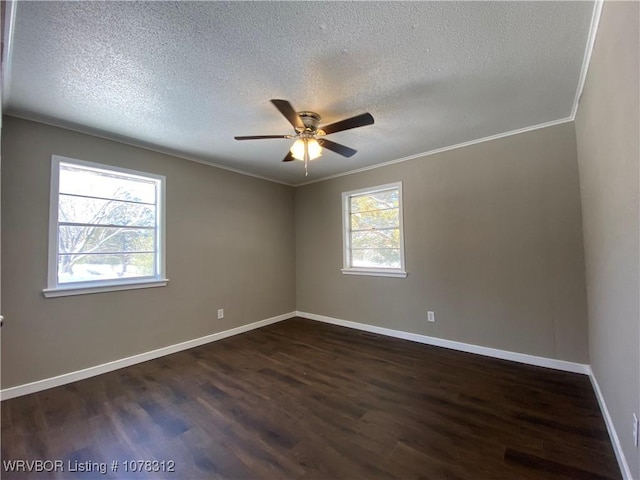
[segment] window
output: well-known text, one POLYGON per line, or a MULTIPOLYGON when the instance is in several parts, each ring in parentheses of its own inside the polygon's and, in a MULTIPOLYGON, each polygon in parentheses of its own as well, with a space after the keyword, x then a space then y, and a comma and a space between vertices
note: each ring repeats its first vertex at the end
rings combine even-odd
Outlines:
POLYGON ((396 183, 343 193, 343 230, 344 264, 343 273, 348 274, 401 277, 406 277, 404 257, 402 214, 402 183, 396 183))
POLYGON ((164 278, 164 190, 165 177, 58 156, 52 156, 51 180, 48 285, 44 292, 46 297, 93 293, 105 291, 164 286, 169 281, 164 278))

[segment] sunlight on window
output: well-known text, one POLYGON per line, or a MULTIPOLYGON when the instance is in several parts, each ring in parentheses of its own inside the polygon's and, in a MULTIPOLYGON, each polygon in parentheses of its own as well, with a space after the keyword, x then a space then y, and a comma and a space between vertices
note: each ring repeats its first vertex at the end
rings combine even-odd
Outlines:
POLYGON ((344 244, 344 271, 355 269, 374 271, 404 271, 402 232, 401 197, 401 184, 397 183, 353 192, 343 192, 344 244))
POLYGON ((163 225, 161 213, 164 183, 164 177, 67 158, 52 156, 52 208, 49 269, 49 290, 98 288, 144 282, 164 281, 163 225))
POLYGON ((153 278, 158 275, 158 194, 161 180, 68 162, 59 162, 56 278, 59 285, 127 279, 153 278))
POLYGON ((398 189, 388 191, 352 196, 350 200, 350 223, 351 267, 369 267, 400 268, 400 235, 399 212, 398 189))

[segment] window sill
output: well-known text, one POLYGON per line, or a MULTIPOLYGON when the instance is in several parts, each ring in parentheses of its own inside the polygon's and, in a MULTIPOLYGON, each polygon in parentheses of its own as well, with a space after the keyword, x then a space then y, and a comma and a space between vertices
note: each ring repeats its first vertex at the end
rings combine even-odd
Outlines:
POLYGON ((388 277, 401 278, 406 278, 408 274, 406 271, 400 270, 386 270, 364 269, 348 268, 344 268, 340 270, 344 274, 349 275, 372 276, 388 277))
POLYGON ((52 298, 66 296, 89 294, 136 289, 159 287, 163 287, 167 285, 169 281, 168 279, 158 279, 148 280, 140 281, 133 281, 125 283, 120 282, 116 283, 103 283, 99 285, 69 286, 64 286, 55 288, 43 289, 43 295, 47 298, 52 298))

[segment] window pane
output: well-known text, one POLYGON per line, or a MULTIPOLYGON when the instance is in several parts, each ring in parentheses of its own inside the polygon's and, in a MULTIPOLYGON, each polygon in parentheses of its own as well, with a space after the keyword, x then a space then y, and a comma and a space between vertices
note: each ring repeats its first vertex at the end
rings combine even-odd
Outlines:
POLYGON ((150 203, 156 203, 156 182, 152 180, 146 180, 123 174, 68 164, 60 163, 59 192, 64 193, 128 200, 150 203))
POLYGON ((116 228, 69 226, 61 225, 59 229, 59 253, 103 253, 155 251, 155 230, 151 229, 127 228, 116 228))
POLYGON ((352 255, 351 259, 352 267, 370 267, 393 268, 401 268, 400 249, 372 249, 352 250, 352 255))
POLYGON ((61 222, 111 225, 155 226, 155 206, 136 203, 131 203, 115 200, 105 200, 72 196, 61 194, 59 198, 59 221, 61 222))
POLYGON ((356 230, 363 229, 395 227, 399 227, 399 209, 387 209, 363 213, 355 213, 351 214, 351 228, 356 230))
POLYGON ((58 260, 58 283, 119 279, 131 277, 151 276, 155 275, 154 260, 154 254, 136 254, 114 255, 59 255, 58 260))
POLYGON ((399 229, 394 229, 390 230, 381 230, 357 232, 351 232, 351 248, 354 249, 364 249, 362 248, 373 249, 390 248, 399 249, 400 245, 400 234, 399 229))
POLYGON ((351 196, 351 212, 358 212, 399 207, 399 193, 397 188, 392 190, 387 190, 375 193, 360 195, 351 196))

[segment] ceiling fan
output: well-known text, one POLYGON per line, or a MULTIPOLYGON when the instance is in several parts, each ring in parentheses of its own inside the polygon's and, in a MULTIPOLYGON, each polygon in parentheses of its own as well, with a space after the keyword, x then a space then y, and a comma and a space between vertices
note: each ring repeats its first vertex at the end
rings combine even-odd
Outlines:
POLYGON ((308 162, 322 155, 322 147, 326 148, 345 157, 352 157, 357 151, 351 148, 324 138, 326 135, 350 129, 373 124, 374 120, 370 113, 365 113, 318 128, 321 118, 317 113, 308 111, 297 112, 287 100, 277 99, 272 99, 271 102, 284 116, 294 128, 295 134, 291 135, 275 135, 239 136, 233 137, 238 140, 273 139, 296 139, 283 161, 287 162, 297 159, 305 162, 305 172, 308 176, 308 162))

